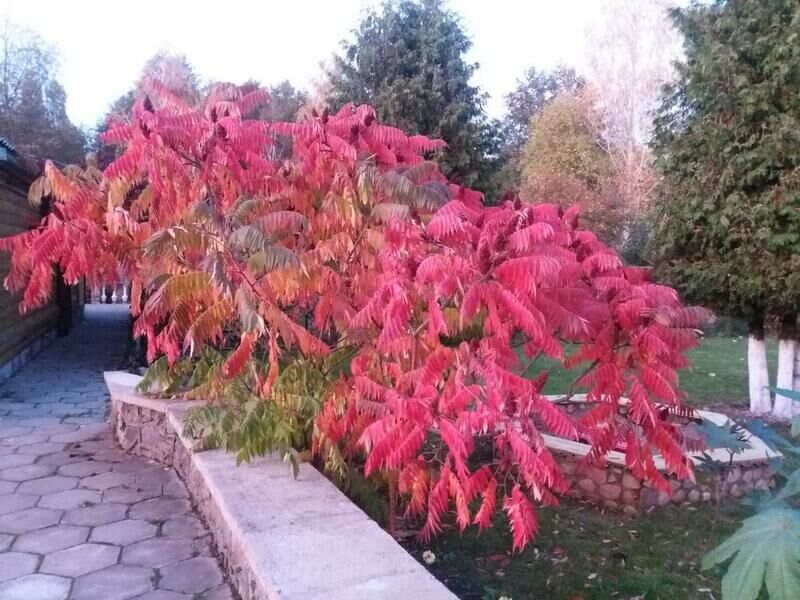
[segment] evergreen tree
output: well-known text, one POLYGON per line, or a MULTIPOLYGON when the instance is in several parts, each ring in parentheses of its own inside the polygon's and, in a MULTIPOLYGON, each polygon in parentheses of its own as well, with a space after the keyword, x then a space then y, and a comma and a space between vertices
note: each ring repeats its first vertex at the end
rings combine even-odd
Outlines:
MULTIPOLYGON (((666 94, 657 120, 655 149, 662 178, 654 222, 653 255, 662 278, 679 287, 690 300, 703 302, 722 314, 747 320, 750 325, 749 357, 751 409, 757 413, 771 410, 763 339, 765 318, 770 314, 785 324, 780 336, 791 343, 782 343, 778 386, 792 386, 794 324, 800 307, 800 42, 800 5, 794 0, 719 0, 710 4, 696 4, 673 13, 685 40, 686 63, 679 67, 679 82, 666 94)), ((775 409, 782 417, 793 408, 780 400, 775 409)))
POLYGON ((376 107, 380 119, 412 133, 443 138, 449 145, 439 158, 445 174, 466 186, 475 187, 488 194, 494 194, 493 177, 497 169, 498 143, 496 125, 487 119, 484 108, 485 96, 469 82, 478 65, 467 61, 465 57, 471 42, 457 16, 445 7, 440 0, 401 0, 384 4, 379 11, 373 10, 368 13, 354 32, 355 41, 344 44, 344 54, 336 58, 329 101, 335 110, 347 102, 368 103, 376 107))

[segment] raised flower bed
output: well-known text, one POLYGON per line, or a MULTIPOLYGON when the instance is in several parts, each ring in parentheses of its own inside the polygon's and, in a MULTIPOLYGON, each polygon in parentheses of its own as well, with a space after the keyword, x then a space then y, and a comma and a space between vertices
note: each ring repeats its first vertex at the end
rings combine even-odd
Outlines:
MULTIPOLYGON (((625 455, 621 448, 607 453, 605 466, 584 466, 581 459, 591 450, 589 444, 543 434, 547 447, 552 451, 571 486, 569 496, 590 501, 606 508, 632 514, 670 503, 687 504, 710 501, 715 498, 727 496, 739 498, 754 490, 766 490, 774 486, 774 471, 770 465, 771 461, 782 458, 782 454, 773 450, 756 435, 744 429, 740 429, 749 447, 733 455, 725 448, 710 448, 703 451, 687 452, 695 464, 696 481, 671 479, 672 495, 654 489, 625 470, 625 455)), ((719 426, 731 422, 726 415, 710 411, 696 410, 694 414, 695 420, 704 420, 719 426)), ((574 395, 566 404, 566 412, 576 414, 583 410, 585 395, 574 395)), ((670 477, 662 456, 654 456, 655 467, 670 477)), ((565 403, 564 396, 548 396, 551 401, 565 403)))

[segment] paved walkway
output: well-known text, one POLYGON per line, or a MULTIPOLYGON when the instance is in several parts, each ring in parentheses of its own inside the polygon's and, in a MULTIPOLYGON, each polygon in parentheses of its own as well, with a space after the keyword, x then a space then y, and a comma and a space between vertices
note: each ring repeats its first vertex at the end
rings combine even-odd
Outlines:
POLYGON ((119 368, 127 334, 127 306, 118 305, 87 305, 85 321, 67 337, 59 339, 0 388, 0 600, 229 600, 233 597, 211 552, 208 532, 192 510, 185 487, 172 470, 118 450, 105 421, 107 398, 102 371, 119 368))

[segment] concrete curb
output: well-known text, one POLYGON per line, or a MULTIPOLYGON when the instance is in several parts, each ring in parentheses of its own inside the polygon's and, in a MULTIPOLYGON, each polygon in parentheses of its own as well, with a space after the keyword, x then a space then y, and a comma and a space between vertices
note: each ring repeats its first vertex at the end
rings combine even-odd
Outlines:
POLYGON ((118 440, 127 451, 173 466, 185 481, 198 510, 206 520, 232 584, 244 600, 457 600, 455 596, 310 464, 302 464, 297 479, 292 478, 288 467, 277 457, 265 457, 237 467, 233 456, 221 450, 194 452, 190 441, 183 438, 183 414, 193 403, 148 398, 136 393, 135 388, 141 378, 125 372, 105 372, 105 378, 112 400, 111 422, 118 440))

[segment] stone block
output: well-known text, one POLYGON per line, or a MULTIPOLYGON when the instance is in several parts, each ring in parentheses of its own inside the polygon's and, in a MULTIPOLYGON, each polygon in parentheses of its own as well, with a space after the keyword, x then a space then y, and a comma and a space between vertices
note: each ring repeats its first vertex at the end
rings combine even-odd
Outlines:
POLYGON ((127 565, 115 565, 77 578, 73 585, 72 596, 77 599, 84 600, 126 600, 153 590, 153 584, 154 572, 150 569, 127 565))
POLYGON ((624 488, 632 490, 637 490, 641 488, 641 481, 632 475, 632 474, 625 472, 622 477, 622 484, 624 488))
POLYGON ((102 569, 116 563, 120 552, 119 547, 105 544, 86 543, 49 554, 45 557, 40 568, 40 572, 71 577, 76 577, 102 569))
POLYGON ((607 500, 616 500, 621 497, 622 490, 621 486, 614 484, 609 483, 600 486, 598 491, 601 497, 607 500))
POLYGON ((195 557, 173 564, 161 570, 161 579, 158 584, 163 589, 190 594, 196 594, 204 592, 221 584, 223 580, 221 570, 214 559, 206 557, 195 557))
POLYGON ((598 485, 601 485, 607 481, 607 473, 606 469, 595 467, 589 467, 588 474, 593 481, 598 485))
POLYGON ((0 533, 20 534, 45 528, 58 523, 62 513, 54 510, 35 507, 4 514, 0 518, 0 533))
POLYGON ((47 554, 85 542, 89 533, 89 527, 65 525, 57 525, 20 535, 12 546, 16 550, 40 554, 47 554))
POLYGON ((4 582, 10 580, 33 573, 36 569, 39 559, 36 555, 17 552, 4 552, 0 554, 0 582, 4 582))
POLYGON ((140 520, 126 519, 97 527, 92 530, 90 540, 94 542, 99 542, 118 545, 122 546, 132 544, 155 536, 158 529, 156 525, 140 520))
MULTIPOLYGON (((194 552, 194 545, 192 540, 180 539, 172 539, 164 537, 157 537, 144 540, 130 545, 123 549, 121 563, 156 568, 162 568, 174 563, 191 557, 194 552)), ((192 576, 191 570, 187 575, 192 576)))
POLYGON ((4 600, 66 600, 70 590, 71 581, 63 577, 41 574, 31 574, 0 584, 0 597, 4 600))
POLYGON ((101 492, 93 490, 79 489, 71 489, 46 495, 42 497, 38 505, 44 508, 67 510, 101 502, 102 496, 101 492))

